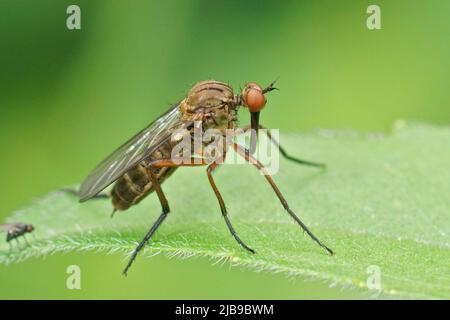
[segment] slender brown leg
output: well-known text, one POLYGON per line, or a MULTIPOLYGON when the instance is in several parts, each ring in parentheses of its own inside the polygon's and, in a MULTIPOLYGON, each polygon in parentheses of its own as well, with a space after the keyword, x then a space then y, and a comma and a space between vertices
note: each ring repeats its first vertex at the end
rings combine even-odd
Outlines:
POLYGON ((27 239, 25 234, 23 234, 23 238, 27 246, 31 245, 30 244, 27 239))
POLYGON ((321 242, 307 227, 298 217, 292 210, 283 196, 280 190, 279 190, 271 176, 267 173, 263 165, 249 153, 249 151, 235 143, 233 143, 234 150, 248 162, 254 165, 261 171, 262 171, 266 179, 269 183, 279 199, 285 209, 291 216, 301 227, 310 237, 330 254, 333 254, 333 251, 321 242))
MULTIPOLYGON (((265 129, 264 133, 265 132, 268 138, 279 150, 282 156, 287 159, 296 163, 304 165, 322 168, 326 168, 326 164, 313 162, 305 160, 300 159, 289 155, 286 151, 279 143, 276 139, 272 137, 270 130, 265 127, 261 125, 259 125, 259 129, 265 129)), ((242 128, 241 128, 244 132, 251 128, 251 126, 246 126, 242 128)), ((255 152, 251 152, 252 154, 255 152)))
POLYGON ((153 187, 157 194, 162 208, 162 213, 149 230, 145 236, 136 248, 133 253, 127 265, 123 271, 123 274, 126 276, 129 269, 136 258, 139 252, 150 239, 165 219, 170 211, 170 208, 167 200, 162 190, 159 182, 157 178, 151 169, 153 167, 164 167, 200 165, 205 165, 204 163, 198 164, 193 163, 187 164, 176 164, 172 161, 168 159, 162 159, 152 162, 147 168, 147 172, 150 179, 153 187))
POLYGON ((212 175, 213 171, 219 166, 219 164, 215 162, 208 166, 207 171, 208 178, 212 188, 218 200, 221 210, 223 218, 224 218, 228 228, 231 233, 235 239, 241 246, 247 250, 252 253, 256 253, 253 249, 249 247, 240 239, 231 223, 230 219, 229 221, 227 210, 223 199, 216 185, 212 175))
POLYGON ((170 211, 170 208, 167 200, 156 177, 152 171, 151 167, 147 167, 147 172, 150 179, 153 187, 157 194, 162 208, 162 213, 150 229, 134 251, 127 265, 123 271, 123 274, 126 276, 129 269, 136 258, 136 257, 139 252, 152 236, 165 219, 170 211))

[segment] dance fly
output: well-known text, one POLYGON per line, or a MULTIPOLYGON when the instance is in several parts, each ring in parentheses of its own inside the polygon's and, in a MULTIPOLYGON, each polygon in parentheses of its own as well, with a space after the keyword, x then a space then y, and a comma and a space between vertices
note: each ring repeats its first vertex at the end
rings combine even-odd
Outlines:
MULTIPOLYGON (((162 207, 162 213, 145 235, 133 253, 123 272, 126 275, 138 253, 149 240, 167 216, 170 210, 168 201, 160 185, 178 168, 186 166, 207 166, 206 172, 212 188, 219 203, 222 215, 231 234, 242 247, 252 253, 256 252, 241 240, 231 223, 224 201, 216 185, 212 173, 222 163, 217 161, 207 161, 203 152, 194 148, 190 161, 180 163, 173 160, 172 152, 179 139, 174 139, 173 133, 183 130, 189 139, 194 139, 194 130, 199 127, 204 131, 213 128, 225 136, 227 130, 237 129, 238 109, 242 107, 249 109, 251 122, 250 126, 241 128, 245 131, 251 128, 250 145, 248 149, 234 142, 223 145, 223 158, 230 148, 260 171, 265 171, 264 167, 253 155, 256 145, 259 129, 264 128, 259 122, 260 112, 266 104, 266 94, 276 89, 273 83, 264 88, 255 83, 247 83, 241 92, 234 94, 231 85, 220 81, 208 80, 195 84, 184 99, 174 105, 165 113, 117 149, 94 169, 81 185, 78 194, 81 202, 103 195, 101 191, 111 184, 115 182, 110 195, 114 212, 123 211, 137 204, 152 192, 156 192, 162 207)), ((266 173, 264 176, 285 209, 309 236, 330 254, 334 253, 316 237, 298 217, 290 207, 270 175, 266 173)), ((279 149, 281 154, 288 159, 296 163, 323 168, 323 164, 303 160, 292 157, 271 136, 269 131, 265 131, 268 137, 279 149)))

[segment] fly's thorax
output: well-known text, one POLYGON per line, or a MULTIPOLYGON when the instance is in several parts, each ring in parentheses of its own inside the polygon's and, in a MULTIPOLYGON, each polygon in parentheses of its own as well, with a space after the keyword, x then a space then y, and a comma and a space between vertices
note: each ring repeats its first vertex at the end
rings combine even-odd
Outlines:
POLYGON ((229 147, 227 143, 227 139, 229 134, 228 130, 234 130, 237 126, 237 109, 225 106, 224 107, 211 110, 210 114, 202 123, 202 130, 203 134, 202 139, 202 150, 196 150, 196 153, 211 162, 215 158, 224 158, 229 147))
POLYGON ((206 117, 205 115, 202 123, 203 131, 206 131, 210 129, 215 129, 220 130, 225 135, 227 129, 233 129, 236 127, 237 117, 237 111, 233 108, 226 106, 219 108, 211 109, 206 117))
POLYGON ((7 241, 9 241, 19 237, 26 233, 26 224, 20 223, 16 223, 9 228, 7 232, 7 241))
POLYGON ((187 102, 190 106, 197 107, 201 107, 205 108, 214 107, 221 104, 227 104, 233 100, 234 96, 232 87, 224 82, 212 80, 207 80, 198 83, 192 87, 187 96, 187 102))
POLYGON ((234 98, 233 90, 231 86, 223 82, 212 80, 206 80, 196 84, 191 88, 186 97, 182 102, 179 109, 184 113, 195 113, 204 112, 208 109, 217 108, 224 105, 233 106, 234 98))
POLYGON ((180 103, 180 110, 183 115, 183 119, 189 121, 202 121, 202 130, 215 129, 219 129, 225 133, 225 129, 234 129, 237 118, 237 112, 236 97, 234 96, 232 87, 224 82, 213 80, 207 80, 198 83, 193 86, 188 93, 187 97, 180 103))
MULTIPOLYGON (((189 128, 188 134, 190 135, 192 156, 204 156, 206 151, 210 149, 214 145, 214 149, 220 149, 224 155, 228 147, 225 142, 227 134, 227 130, 236 128, 237 118, 237 109, 238 105, 236 97, 231 86, 223 82, 212 80, 208 80, 197 83, 193 86, 188 93, 187 97, 180 103, 180 109, 183 120, 194 123, 189 128)), ((177 139, 173 139, 178 141, 183 140, 181 136, 177 139)))

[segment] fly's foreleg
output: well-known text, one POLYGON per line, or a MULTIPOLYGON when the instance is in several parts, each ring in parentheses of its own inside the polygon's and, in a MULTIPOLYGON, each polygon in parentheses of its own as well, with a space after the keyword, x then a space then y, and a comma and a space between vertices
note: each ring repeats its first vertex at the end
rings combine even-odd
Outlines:
POLYGON ((175 164, 172 160, 168 159, 163 159, 159 160, 156 160, 150 163, 147 168, 147 173, 149 177, 153 187, 158 197, 161 204, 162 210, 161 214, 134 251, 127 265, 123 271, 123 274, 126 275, 129 269, 140 251, 150 239, 165 219, 170 211, 170 207, 157 178, 151 169, 152 167, 156 168, 169 167, 173 167, 191 165, 189 166, 201 165, 205 165, 205 162, 199 163, 194 163, 194 159, 191 159, 191 163, 187 164, 175 164))
MULTIPOLYGON (((266 134, 268 138, 279 150, 282 156, 287 159, 296 163, 304 165, 322 168, 326 168, 326 164, 322 163, 318 163, 310 161, 300 159, 292 156, 287 153, 286 151, 275 138, 272 137, 270 130, 261 125, 259 125, 260 130, 261 129, 265 129, 264 131, 266 134)), ((245 132, 252 127, 246 126, 241 129, 245 132)))
POLYGON ((271 176, 267 173, 263 165, 248 152, 250 151, 242 147, 235 143, 233 143, 233 147, 237 154, 238 154, 242 157, 248 162, 253 165, 264 174, 264 176, 276 194, 282 204, 284 208, 289 214, 301 227, 310 237, 330 254, 333 254, 333 251, 321 242, 308 228, 292 210, 289 206, 287 202, 281 192, 278 188, 271 176))
POLYGON ((230 219, 229 221, 227 210, 223 199, 216 185, 212 175, 213 171, 219 166, 219 164, 215 162, 208 166, 207 171, 208 178, 212 188, 218 200, 221 209, 222 215, 224 218, 228 228, 231 233, 235 239, 241 246, 247 250, 252 253, 255 253, 255 251, 249 247, 240 239, 231 223, 230 219))
POLYGON ((25 234, 23 234, 23 238, 27 246, 31 245, 30 244, 27 239, 25 234))

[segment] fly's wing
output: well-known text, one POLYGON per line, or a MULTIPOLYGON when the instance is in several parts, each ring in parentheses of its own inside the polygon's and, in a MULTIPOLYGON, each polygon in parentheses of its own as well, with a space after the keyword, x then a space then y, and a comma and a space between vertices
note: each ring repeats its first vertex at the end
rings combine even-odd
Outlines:
POLYGON ((0 232, 9 232, 13 231, 13 233, 20 233, 27 229, 26 228, 27 225, 23 223, 6 223, 4 224, 0 224, 0 232))
POLYGON ((0 232, 4 232, 8 231, 11 226, 11 224, 0 224, 0 232))
POLYGON ((181 113, 179 110, 179 103, 177 103, 164 114, 124 144, 117 149, 97 166, 84 181, 79 189, 78 194, 81 202, 88 200, 97 194, 140 162, 154 151, 164 142, 170 139, 171 129, 182 126, 181 113))

